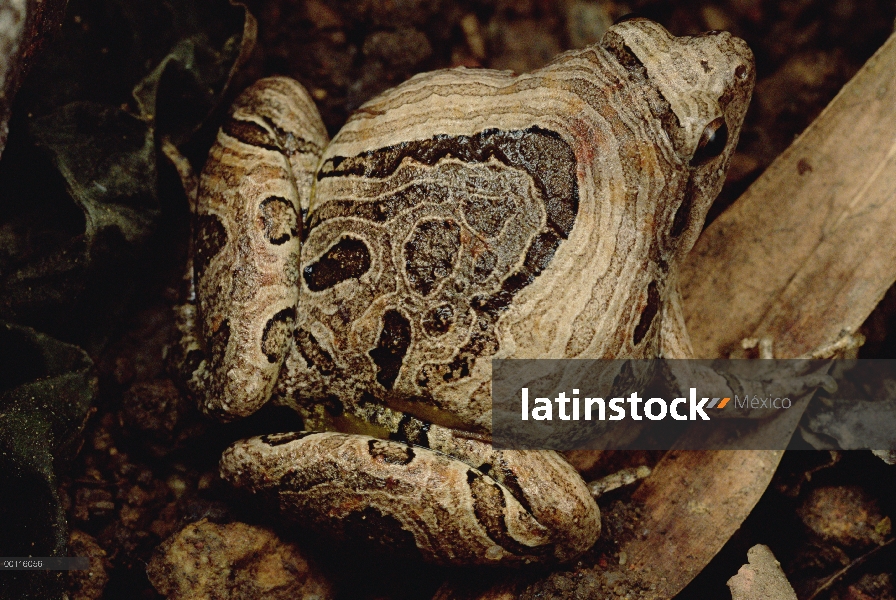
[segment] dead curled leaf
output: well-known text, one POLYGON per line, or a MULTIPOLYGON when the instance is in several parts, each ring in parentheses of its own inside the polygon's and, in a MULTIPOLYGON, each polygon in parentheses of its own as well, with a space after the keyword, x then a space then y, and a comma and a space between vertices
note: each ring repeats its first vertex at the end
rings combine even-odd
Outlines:
POLYGON ((165 156, 157 150, 165 141, 179 145, 189 144, 208 116, 220 105, 235 70, 245 61, 255 43, 255 22, 244 6, 222 0, 167 3, 115 0, 98 2, 70 1, 63 28, 37 62, 19 94, 13 124, 15 131, 0 168, 0 197, 5 198, 0 217, 0 316, 74 340, 100 333, 122 306, 143 271, 137 265, 144 259, 157 230, 166 198, 177 197, 172 182, 163 176, 165 156))
MULTIPOLYGON (((237 66, 245 60, 255 41, 255 22, 244 6, 217 0, 164 3, 147 0, 71 0, 61 32, 35 62, 18 96, 11 124, 12 132, 0 169, 0 318, 30 325, 99 353, 115 318, 127 305, 149 262, 164 200, 175 189, 163 176, 162 140, 187 145, 220 102, 237 66)), ((66 517, 57 491, 56 464, 78 448, 97 385, 90 358, 82 349, 24 326, 0 324, 0 556, 51 556, 66 553, 66 517)), ((62 598, 61 573, 30 572, 5 575, 0 582, 0 597, 62 598)), ((10 89, 0 76, 0 129, 5 125, 3 92, 10 89)), ((0 66, 7 67, 6 54, 1 54, 0 66)), ((60 3, 47 0, 45 11, 60 3)))

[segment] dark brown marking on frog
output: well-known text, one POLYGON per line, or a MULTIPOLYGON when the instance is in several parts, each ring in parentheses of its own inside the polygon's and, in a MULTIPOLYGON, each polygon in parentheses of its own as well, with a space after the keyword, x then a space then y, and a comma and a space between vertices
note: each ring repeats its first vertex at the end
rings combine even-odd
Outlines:
POLYGON ((194 264, 197 280, 202 279, 211 261, 221 250, 227 242, 227 232, 225 226, 217 215, 211 214, 201 214, 196 217, 194 239, 195 243, 194 264))
POLYGON ((473 280, 477 283, 482 283, 491 275, 497 263, 497 255, 488 249, 477 256, 473 266, 473 280))
MULTIPOLYGON (((437 373, 446 382, 467 376, 475 359, 486 357, 498 350, 497 339, 491 330, 498 318, 519 291, 534 280, 549 264, 559 246, 569 235, 575 223, 579 200, 575 153, 557 132, 538 127, 522 130, 504 131, 492 128, 471 136, 438 135, 428 139, 406 142, 361 153, 352 157, 334 157, 327 160, 318 172, 317 178, 350 176, 372 178, 385 178, 395 173, 406 157, 430 167, 447 156, 469 164, 481 164, 493 159, 529 174, 547 217, 544 227, 531 240, 522 268, 504 278, 496 292, 475 297, 472 304, 483 326, 449 364, 422 366, 417 380, 424 383, 437 373), (488 348, 489 354, 472 354, 473 348, 488 348)), ((349 200, 328 202, 312 215, 309 230, 327 220, 348 214, 381 222, 422 201, 441 203, 446 195, 441 185, 419 183, 359 206, 349 200)), ((472 213, 474 223, 486 233, 499 226, 499 207, 466 205, 472 213)), ((474 261, 473 280, 484 282, 495 269, 496 257, 485 250, 474 261)), ((432 289, 420 280, 420 291, 432 289)))
POLYGON ((231 137, 245 144, 255 147, 274 151, 281 152, 281 148, 276 136, 262 126, 255 122, 231 117, 225 121, 222 127, 222 132, 231 137))
POLYGON ((411 341, 411 330, 410 323, 406 317, 396 310, 390 309, 383 314, 383 326, 376 347, 368 352, 378 369, 376 379, 385 389, 390 390, 398 376, 403 360, 411 341))
POLYGON ((371 457, 375 460, 380 460, 389 464, 401 466, 407 465, 414 460, 415 456, 413 449, 407 445, 397 442, 374 439, 368 440, 368 451, 371 457))
POLYGON ((303 328, 294 331, 294 337, 297 349, 310 367, 318 370, 321 374, 326 376, 332 374, 336 367, 331 355, 323 348, 315 337, 308 331, 303 328))
MULTIPOLYGON (((449 155, 469 164, 482 163, 494 158, 508 166, 525 171, 532 179, 544 202, 548 218, 547 228, 554 230, 565 240, 574 225, 579 203, 576 175, 576 164, 574 152, 558 133, 537 126, 523 130, 505 131, 491 128, 472 136, 437 135, 429 139, 406 142, 362 153, 353 157, 334 157, 327 160, 318 172, 318 179, 341 176, 358 176, 372 178, 384 178, 394 173, 406 157, 430 166, 449 155)), ((312 226, 330 217, 323 211, 316 219, 312 226)))
POLYGON ((501 287, 497 293, 491 295, 474 297, 471 303, 473 307, 482 311, 486 314, 495 315, 506 308, 518 292, 533 281, 548 265, 561 241, 552 231, 548 231, 535 238, 529 247, 522 267, 504 280, 501 287))
POLYGON ((661 300, 656 281, 651 281, 648 287, 648 296, 646 305, 643 310, 634 331, 633 338, 634 345, 638 345, 642 341, 649 330, 659 310, 661 300))
POLYGON ((416 382, 422 387, 428 387, 429 381, 440 377, 442 381, 449 382, 468 377, 472 369, 474 361, 479 357, 492 355, 497 352, 499 346, 497 338, 487 318, 483 316, 479 319, 478 331, 474 331, 470 338, 458 351, 457 355, 449 363, 435 364, 426 364, 420 370, 416 382))
POLYGON ((323 152, 323 148, 319 145, 294 134, 294 132, 288 131, 280 127, 269 117, 263 115, 262 119, 275 134, 277 140, 278 150, 287 155, 291 155, 299 153, 308 153, 320 156, 323 152))
POLYGON ((502 456, 493 467, 491 476, 505 486, 520 503, 527 512, 532 513, 531 505, 526 496, 515 472, 511 469, 507 467, 507 461, 502 456))
POLYGON ((276 196, 270 196, 261 202, 259 206, 259 216, 265 237, 272 245, 282 245, 294 237, 299 237, 299 224, 298 217, 292 202, 282 197, 276 196))
POLYGON ((280 310, 275 314, 266 322, 263 332, 261 343, 261 348, 270 363, 274 363, 281 358, 287 341, 291 335, 291 332, 295 318, 295 309, 291 307, 280 310))
MULTIPOLYGON (((405 187, 383 194, 378 200, 359 203, 353 199, 338 199, 328 202, 318 210, 312 217, 313 223, 318 224, 334 216, 352 215, 353 217, 366 219, 376 223, 385 223, 407 210, 424 202, 431 204, 441 204, 451 199, 448 188, 441 182, 428 181, 424 182, 414 182, 405 187)), ((313 229, 313 225, 309 225, 309 230, 313 229)))
POLYGON ((355 238, 345 236, 332 246, 316 261, 303 269, 303 277, 309 289, 315 292, 323 291, 341 282, 354 278, 358 278, 368 271, 371 265, 371 258, 369 250, 364 242, 355 238))
POLYGON ((302 431, 298 432, 293 432, 270 434, 261 436, 260 440, 267 445, 271 447, 275 447, 313 435, 314 432, 302 431))
POLYGON ((696 186, 692 177, 688 182, 681 203, 676 211, 670 231, 670 234, 674 239, 681 235, 687 226, 692 212, 694 197, 699 191, 696 186))
POLYGON ((404 246, 405 264, 405 271, 410 287, 423 296, 428 296, 438 286, 439 282, 452 274, 461 245, 461 228, 454 220, 427 219, 417 224, 404 246))
POLYGON ((488 536, 505 550, 520 556, 530 555, 539 556, 545 556, 552 552, 553 548, 551 544, 534 547, 526 546, 516 541, 511 535, 508 530, 505 518, 506 499, 499 485, 489 478, 476 470, 470 469, 467 473, 467 480, 473 502, 474 513, 478 521, 486 531, 488 536))
POLYGON ((408 414, 404 414, 395 432, 390 435, 390 439, 408 444, 428 448, 429 444, 428 433, 430 428, 430 424, 408 414))
POLYGON ((512 214, 514 209, 514 203, 511 198, 504 196, 490 198, 474 195, 465 197, 463 201, 463 209, 464 215, 469 225, 486 237, 494 237, 499 234, 508 216, 512 214))
POLYGON ((425 331, 432 336, 439 336, 444 334, 448 331, 455 320, 454 310, 450 304, 443 304, 431 310, 429 314, 425 316, 422 323, 425 331))

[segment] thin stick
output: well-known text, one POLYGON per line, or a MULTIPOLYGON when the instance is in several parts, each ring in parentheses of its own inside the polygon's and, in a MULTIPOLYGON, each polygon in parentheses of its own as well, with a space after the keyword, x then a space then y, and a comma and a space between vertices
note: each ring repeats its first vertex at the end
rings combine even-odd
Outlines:
POLYGON ((896 542, 896 538, 893 538, 858 558, 832 576, 819 587, 815 591, 807 600, 815 600, 822 593, 830 589, 836 583, 845 577, 849 572, 854 570, 872 558, 876 554, 881 552, 896 542))

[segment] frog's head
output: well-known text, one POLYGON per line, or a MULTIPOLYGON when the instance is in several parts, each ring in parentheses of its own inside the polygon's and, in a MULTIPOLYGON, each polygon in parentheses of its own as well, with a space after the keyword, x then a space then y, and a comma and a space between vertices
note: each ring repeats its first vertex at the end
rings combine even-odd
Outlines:
POLYGON ((620 22, 608 30, 601 43, 631 75, 644 83, 651 110, 662 123, 677 157, 690 170, 687 188, 668 233, 675 243, 677 258, 681 258, 690 250, 700 232, 709 207, 721 189, 730 159, 737 142, 754 83, 755 73, 753 55, 744 41, 726 32, 709 32, 697 36, 675 37, 660 25, 646 19, 637 18, 620 22))

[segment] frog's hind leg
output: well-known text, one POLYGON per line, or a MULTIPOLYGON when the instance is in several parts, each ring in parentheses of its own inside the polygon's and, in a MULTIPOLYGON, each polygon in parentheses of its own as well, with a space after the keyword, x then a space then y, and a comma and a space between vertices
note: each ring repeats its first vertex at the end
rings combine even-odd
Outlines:
POLYGON ((450 447, 463 457, 459 458, 434 449, 356 434, 303 432, 262 436, 234 443, 221 457, 221 476, 238 486, 276 496, 283 512, 303 524, 343 539, 362 535, 405 550, 414 544, 428 561, 446 564, 509 564, 565 561, 582 553, 595 542, 600 531, 600 511, 577 472, 557 453, 546 451, 495 451, 487 442, 453 437, 452 431, 430 425, 427 433, 433 446, 450 447))
POLYGON ((302 218, 308 209, 315 170, 327 142, 327 134, 313 101, 301 85, 287 78, 275 77, 258 81, 237 99, 211 150, 200 181, 193 233, 194 304, 180 307, 180 328, 194 332, 180 344, 187 361, 189 388, 204 410, 225 419, 251 414, 268 400, 292 333, 297 307, 302 218))

